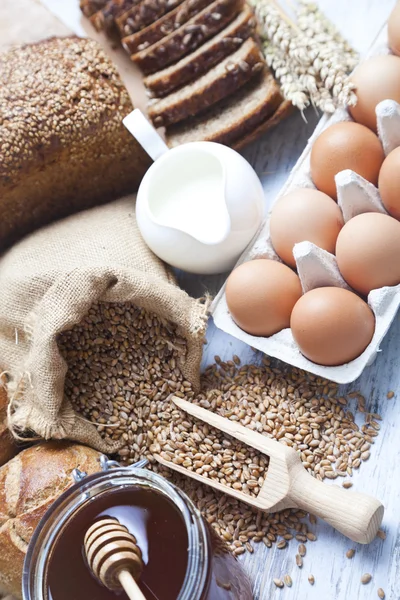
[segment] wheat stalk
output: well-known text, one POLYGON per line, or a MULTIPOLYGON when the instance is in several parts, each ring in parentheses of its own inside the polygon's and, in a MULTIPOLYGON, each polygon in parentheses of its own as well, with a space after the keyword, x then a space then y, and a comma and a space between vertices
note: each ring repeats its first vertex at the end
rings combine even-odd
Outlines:
POLYGON ((356 97, 347 73, 354 68, 358 57, 347 42, 313 2, 301 0, 296 14, 297 24, 290 19, 275 0, 251 0, 260 22, 264 53, 267 63, 274 71, 280 82, 283 95, 302 111, 311 103, 318 108, 327 112, 333 112, 337 106, 355 105, 356 97))
POLYGON ((358 61, 358 56, 329 20, 325 17, 316 4, 307 0, 300 0, 297 15, 298 25, 314 47, 315 55, 314 63, 320 74, 321 81, 332 96, 336 105, 354 105, 357 100, 347 74, 355 67, 358 61))
POLYGON ((262 33, 264 54, 268 65, 273 69, 277 78, 280 82, 282 92, 285 98, 302 111, 310 104, 309 94, 299 71, 296 58, 294 58, 293 43, 293 29, 289 23, 281 18, 281 13, 274 4, 262 2, 258 2, 255 6, 258 16, 262 25, 262 33))
POLYGON ((359 56, 331 22, 325 16, 314 2, 307 0, 299 0, 297 15, 297 26, 310 37, 316 37, 321 44, 332 42, 335 44, 341 55, 346 61, 346 66, 348 71, 353 70, 358 63, 359 56))

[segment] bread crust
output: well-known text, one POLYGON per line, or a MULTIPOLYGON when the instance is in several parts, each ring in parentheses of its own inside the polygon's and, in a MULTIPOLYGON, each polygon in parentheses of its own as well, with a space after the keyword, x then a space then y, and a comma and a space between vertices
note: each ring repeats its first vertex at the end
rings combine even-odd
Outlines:
POLYGON ((170 147, 174 147, 183 143, 191 141, 211 141, 225 144, 229 146, 251 134, 259 125, 271 117, 283 101, 278 85, 269 70, 265 67, 263 72, 256 78, 250 81, 245 87, 216 105, 204 114, 197 117, 193 120, 189 120, 167 128, 166 135, 167 142, 170 147))
POLYGON ((208 39, 220 31, 239 14, 243 7, 244 0, 213 0, 215 1, 176 30, 148 48, 132 55, 131 60, 136 63, 145 75, 151 74, 175 62, 184 56, 192 52, 208 39), (217 20, 214 15, 220 15, 217 20))
POLYGON ((167 126, 182 121, 203 111, 234 92, 247 83, 256 73, 256 67, 263 68, 265 62, 257 43, 250 37, 237 51, 227 57, 196 81, 160 100, 154 102, 149 108, 148 113, 154 124, 158 126, 167 126))
POLYGON ((116 19, 128 11, 134 6, 138 4, 141 0, 106 0, 103 6, 96 12, 90 15, 90 21, 97 31, 101 31, 103 30, 110 31, 116 28, 116 19))
POLYGON ((85 446, 64 442, 45 442, 24 450, 0 469, 0 588, 20 599, 22 594, 21 588, 23 564, 29 542, 39 522, 55 500, 73 484, 72 472, 75 467, 90 474, 100 471, 99 453, 85 446))
POLYGON ((89 18, 94 14, 100 10, 106 5, 109 0, 80 0, 80 8, 84 15, 89 18))
POLYGON ((125 50, 131 55, 150 46, 160 40, 166 35, 177 29, 195 15, 212 2, 212 0, 185 0, 174 9, 152 23, 146 27, 135 33, 122 39, 122 44, 125 50))
POLYGON ((178 62, 145 78, 144 83, 148 90, 156 97, 163 97, 172 91, 180 88, 199 77, 236 50, 247 38, 255 36, 255 19, 253 11, 246 5, 241 13, 218 34, 189 55, 183 58, 178 62))
POLYGON ((130 98, 117 72, 96 41, 73 36, 65 38, 51 38, 35 44, 15 48, 0 56, 0 193, 3 209, 0 224, 0 252, 26 234, 54 220, 73 213, 114 199, 135 190, 152 160, 122 125, 122 118, 132 110, 130 98))
POLYGON ((118 18, 116 20, 116 24, 118 28, 121 38, 131 35, 154 22, 181 4, 184 0, 142 0, 118 18))

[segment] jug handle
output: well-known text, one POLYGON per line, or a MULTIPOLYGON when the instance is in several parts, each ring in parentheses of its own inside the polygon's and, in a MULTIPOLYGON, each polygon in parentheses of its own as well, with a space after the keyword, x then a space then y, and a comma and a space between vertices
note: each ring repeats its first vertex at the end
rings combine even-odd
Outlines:
POLYGON ((123 119, 123 124, 136 139, 150 157, 155 161, 163 154, 169 150, 169 148, 161 137, 139 109, 135 109, 123 119))

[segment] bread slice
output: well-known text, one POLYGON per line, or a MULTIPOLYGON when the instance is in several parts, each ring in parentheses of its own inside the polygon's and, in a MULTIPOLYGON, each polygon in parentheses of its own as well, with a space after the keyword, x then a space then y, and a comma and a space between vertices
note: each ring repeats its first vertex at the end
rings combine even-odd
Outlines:
POLYGON ((248 38, 255 35, 256 20, 253 12, 247 4, 241 13, 224 29, 218 34, 189 55, 183 58, 178 62, 145 78, 144 83, 148 90, 156 97, 162 97, 202 75, 238 48, 248 38))
POLYGON ((80 8, 84 15, 89 18, 94 14, 100 10, 106 5, 109 0, 80 0, 80 8))
POLYGON ((272 74, 265 68, 261 74, 247 85, 234 94, 216 105, 201 115, 168 128, 166 132, 167 143, 171 148, 184 143, 195 141, 211 141, 223 143, 229 145, 234 141, 245 137, 264 121, 271 116, 282 102, 282 97, 278 86, 272 74))
POLYGON ((142 0, 142 1, 118 18, 115 20, 120 33, 122 39, 123 38, 131 35, 156 21, 164 15, 172 10, 183 2, 183 0, 142 0))
POLYGON ((243 7, 244 0, 215 0, 212 3, 179 28, 148 48, 131 56, 131 60, 137 64, 145 75, 151 74, 175 62, 196 49, 206 40, 214 36, 236 17, 243 7))
POLYGON ((275 126, 293 112, 294 108, 290 101, 284 100, 278 107, 275 112, 261 123, 251 132, 240 137, 231 143, 232 148, 239 150, 254 141, 264 133, 275 126))
POLYGON ((131 55, 146 48, 155 43, 178 28, 192 17, 202 10, 212 2, 212 0, 184 0, 180 5, 153 23, 141 30, 133 34, 122 39, 122 44, 126 51, 131 55))
POLYGON ((115 25, 116 18, 124 13, 142 0, 107 0, 104 6, 100 8, 97 12, 91 15, 90 20, 97 31, 112 29, 115 25))
POLYGON ((247 82, 259 71, 264 68, 265 63, 259 45, 250 37, 240 48, 194 82, 189 84, 166 97, 149 103, 148 114, 156 126, 168 126, 193 116, 203 111, 227 96, 233 93, 247 82))

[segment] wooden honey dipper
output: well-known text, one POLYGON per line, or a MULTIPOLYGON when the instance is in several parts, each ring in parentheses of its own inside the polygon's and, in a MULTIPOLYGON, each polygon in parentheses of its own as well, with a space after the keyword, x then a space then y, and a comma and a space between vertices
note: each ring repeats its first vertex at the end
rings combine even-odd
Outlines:
POLYGON ((140 578, 143 568, 142 555, 135 536, 115 518, 105 518, 96 522, 87 530, 84 540, 85 552, 88 564, 93 573, 100 582, 111 591, 119 591, 124 590, 130 600, 146 600, 136 582, 140 578))

